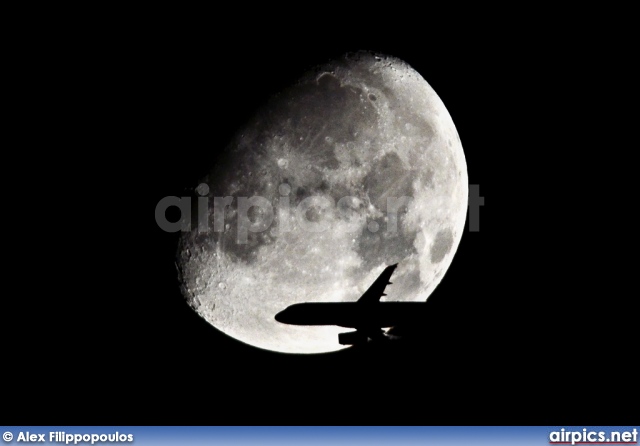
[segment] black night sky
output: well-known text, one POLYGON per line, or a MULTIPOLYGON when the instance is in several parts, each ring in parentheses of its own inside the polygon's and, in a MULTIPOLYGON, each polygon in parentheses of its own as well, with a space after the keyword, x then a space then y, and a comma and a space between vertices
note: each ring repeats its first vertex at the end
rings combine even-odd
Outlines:
POLYGON ((346 35, 299 44, 301 29, 277 33, 261 32, 243 41, 184 25, 177 29, 153 26, 130 37, 102 41, 97 48, 110 63, 93 62, 82 71, 84 102, 94 113, 82 130, 87 156, 79 161, 74 179, 59 178, 73 198, 50 208, 73 219, 54 233, 61 243, 53 256, 47 295, 36 298, 6 323, 5 356, 15 359, 5 371, 7 385, 23 396, 11 404, 6 424, 100 424, 107 425, 260 424, 435 425, 520 424, 630 424, 632 415, 622 407, 633 386, 630 358, 637 347, 637 332, 627 301, 599 282, 585 283, 594 272, 575 234, 580 230, 570 196, 577 192, 555 182, 563 167, 567 137, 557 128, 567 116, 564 86, 569 81, 558 67, 565 59, 535 40, 523 39, 516 45, 505 45, 505 35, 484 33, 456 41, 443 34, 436 39, 420 33, 391 37, 382 33, 346 35), (310 356, 277 354, 247 346, 220 333, 189 308, 179 291, 174 262, 176 235, 163 232, 154 221, 154 208, 161 197, 184 194, 209 168, 233 134, 268 97, 288 85, 308 68, 351 50, 379 51, 404 60, 421 74, 443 100, 459 132, 467 162, 469 181, 485 199, 478 232, 469 231, 468 222, 453 263, 430 299, 433 317, 414 340, 390 348, 368 349, 310 356))

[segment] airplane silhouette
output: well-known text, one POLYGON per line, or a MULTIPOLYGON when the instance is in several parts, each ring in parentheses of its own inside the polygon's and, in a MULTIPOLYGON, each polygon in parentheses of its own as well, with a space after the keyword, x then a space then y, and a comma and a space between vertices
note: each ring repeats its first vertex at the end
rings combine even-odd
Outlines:
POLYGON ((384 292, 387 285, 393 284, 389 281, 398 264, 397 263, 386 267, 370 287, 356 302, 306 303, 293 304, 275 316, 276 321, 287 324, 311 326, 320 325, 335 325, 348 328, 356 328, 353 332, 339 333, 338 342, 343 345, 355 345, 373 341, 378 341, 391 339, 382 329, 392 327, 400 323, 415 323, 424 317, 426 302, 379 301, 382 296, 387 296, 384 292))

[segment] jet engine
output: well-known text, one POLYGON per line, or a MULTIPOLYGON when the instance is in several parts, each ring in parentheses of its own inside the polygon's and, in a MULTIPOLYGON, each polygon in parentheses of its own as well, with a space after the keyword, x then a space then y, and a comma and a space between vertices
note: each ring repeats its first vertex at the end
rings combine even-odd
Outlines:
POLYGON ((368 339, 367 336, 357 331, 341 333, 338 336, 339 343, 342 345, 352 345, 366 343, 368 339))

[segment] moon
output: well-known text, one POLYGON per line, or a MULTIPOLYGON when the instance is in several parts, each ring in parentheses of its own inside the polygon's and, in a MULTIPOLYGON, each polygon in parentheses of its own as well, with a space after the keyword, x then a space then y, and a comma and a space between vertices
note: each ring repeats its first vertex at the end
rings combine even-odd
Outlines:
POLYGON ((176 260, 183 296, 197 313, 223 333, 258 348, 287 353, 322 353, 345 348, 337 342, 338 334, 349 329, 331 326, 321 327, 292 326, 275 322, 274 315, 291 304, 305 302, 344 302, 357 300, 387 265, 400 262, 384 300, 403 301, 424 301, 431 295, 452 262, 464 229, 468 196, 467 168, 461 142, 451 117, 440 98, 420 74, 403 61, 387 55, 359 52, 342 56, 303 75, 296 83, 275 96, 240 129, 199 185, 193 185, 198 202, 198 226, 181 235, 176 260))

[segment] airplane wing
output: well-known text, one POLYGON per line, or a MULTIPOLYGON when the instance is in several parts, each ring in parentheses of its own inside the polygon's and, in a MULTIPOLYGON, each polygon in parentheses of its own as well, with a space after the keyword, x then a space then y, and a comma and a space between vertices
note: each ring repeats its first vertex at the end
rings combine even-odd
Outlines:
POLYGON ((387 285, 392 284, 389 281, 390 278, 397 266, 397 262, 396 264, 388 266, 384 270, 380 275, 369 288, 358 300, 358 302, 367 303, 374 303, 379 301, 382 296, 385 296, 384 291, 387 285))

